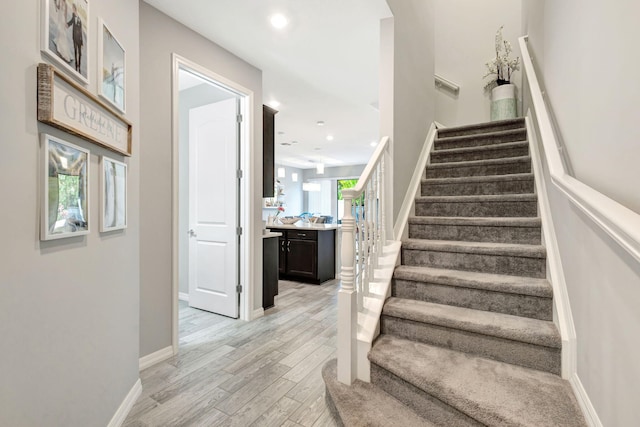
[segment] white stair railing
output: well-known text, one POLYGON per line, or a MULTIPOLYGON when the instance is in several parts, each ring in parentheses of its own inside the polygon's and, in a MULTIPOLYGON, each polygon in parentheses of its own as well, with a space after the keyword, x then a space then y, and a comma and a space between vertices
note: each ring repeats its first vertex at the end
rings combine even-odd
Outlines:
POLYGON ((386 191, 388 184, 387 167, 390 157, 390 144, 389 137, 383 137, 359 179, 356 187, 341 190, 344 203, 344 215, 342 219, 341 258, 341 287, 338 293, 337 360, 337 377, 340 382, 350 384, 355 380, 357 373, 357 344, 358 312, 364 309, 364 298, 369 294, 369 284, 375 280, 375 270, 389 234, 385 228, 389 206, 386 191))

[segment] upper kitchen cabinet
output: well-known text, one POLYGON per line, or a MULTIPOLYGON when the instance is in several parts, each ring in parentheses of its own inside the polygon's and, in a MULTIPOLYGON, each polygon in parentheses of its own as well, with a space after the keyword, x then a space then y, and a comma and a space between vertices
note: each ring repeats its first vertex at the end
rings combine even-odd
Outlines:
POLYGON ((263 105, 263 197, 274 197, 275 165, 275 155, 274 151, 275 137, 275 115, 279 112, 269 106, 263 105))

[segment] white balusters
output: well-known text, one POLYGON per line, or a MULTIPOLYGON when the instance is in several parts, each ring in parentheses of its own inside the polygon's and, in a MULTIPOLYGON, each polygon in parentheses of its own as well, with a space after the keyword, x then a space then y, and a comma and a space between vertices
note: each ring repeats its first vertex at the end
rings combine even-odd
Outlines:
POLYGON ((351 384, 355 378, 357 366, 357 323, 358 311, 364 309, 366 296, 370 293, 369 285, 375 278, 375 270, 378 265, 378 259, 386 242, 386 224, 385 189, 387 185, 385 174, 385 159, 390 140, 386 137, 381 141, 359 180, 354 188, 342 190, 344 205, 344 216, 342 220, 342 232, 341 255, 342 264, 341 277, 341 288, 338 295, 338 380, 346 384, 351 384))

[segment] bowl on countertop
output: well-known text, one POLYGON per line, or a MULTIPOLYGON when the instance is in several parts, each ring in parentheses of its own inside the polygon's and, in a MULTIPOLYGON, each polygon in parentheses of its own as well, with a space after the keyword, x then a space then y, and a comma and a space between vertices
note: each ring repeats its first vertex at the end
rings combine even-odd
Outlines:
POLYGON ((284 225, 292 225, 299 221, 302 218, 298 217, 281 217, 283 218, 278 218, 279 222, 284 225))

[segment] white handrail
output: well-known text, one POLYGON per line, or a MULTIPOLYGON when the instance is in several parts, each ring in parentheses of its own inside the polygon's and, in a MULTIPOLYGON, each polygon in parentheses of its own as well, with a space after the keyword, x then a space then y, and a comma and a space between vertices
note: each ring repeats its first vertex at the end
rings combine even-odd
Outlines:
POLYGON ((460 87, 459 85, 449 80, 442 77, 437 74, 435 74, 435 86, 439 88, 443 87, 451 91, 455 94, 457 95, 459 93, 460 87))
POLYGON ((389 158, 390 137, 383 137, 354 188, 341 190, 344 203, 344 215, 342 219, 342 235, 340 252, 341 260, 341 287, 338 293, 337 370, 338 381, 351 385, 357 375, 357 345, 358 311, 364 308, 364 298, 369 294, 369 284, 375 280, 375 270, 387 240, 386 219, 389 214, 386 191, 389 177, 385 165, 389 158), (362 198, 362 202, 357 207, 356 218, 353 214, 353 201, 362 198))
POLYGON ((623 248, 640 263, 640 215, 622 205, 568 174, 560 155, 558 142, 552 123, 550 114, 543 97, 543 93, 536 75, 527 44, 528 36, 519 37, 519 43, 522 55, 523 65, 530 88, 532 102, 536 113, 540 134, 546 157, 552 182, 579 208, 623 248))

